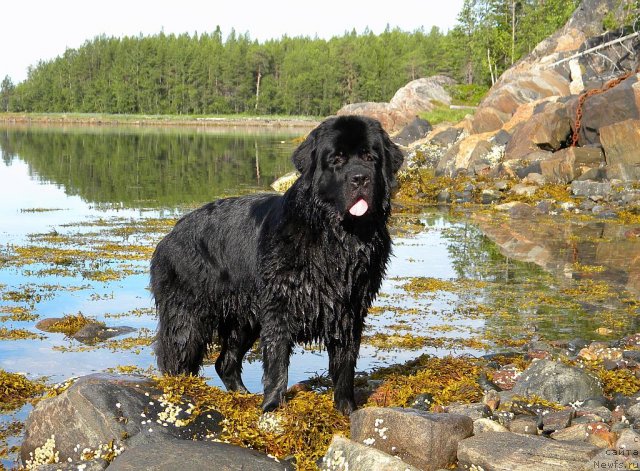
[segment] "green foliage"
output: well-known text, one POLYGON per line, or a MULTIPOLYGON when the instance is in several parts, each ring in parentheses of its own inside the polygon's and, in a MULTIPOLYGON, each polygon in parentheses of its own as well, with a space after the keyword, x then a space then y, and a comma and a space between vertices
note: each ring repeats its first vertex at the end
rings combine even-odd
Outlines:
MULTIPOLYGON (((2 89, 3 110, 38 112, 89 112, 108 113, 193 115, 238 113, 325 116, 333 113, 345 104, 364 101, 388 101, 398 89, 413 79, 442 73, 464 83, 486 86, 514 62, 532 50, 536 44, 563 24, 578 4, 578 0, 465 0, 456 28, 444 33, 435 26, 429 31, 420 30, 409 32, 389 28, 379 35, 366 31, 361 34, 351 33, 328 40, 305 37, 284 37, 260 43, 247 35, 232 31, 225 40, 219 27, 212 33, 188 35, 163 34, 118 38, 99 36, 53 60, 41 62, 29 69, 27 80, 13 87, 9 79, 2 89)), ((480 88, 461 98, 477 101, 480 88)))
POLYGON ((457 105, 477 106, 488 91, 488 86, 481 84, 457 84, 445 86, 452 99, 452 104, 457 105))

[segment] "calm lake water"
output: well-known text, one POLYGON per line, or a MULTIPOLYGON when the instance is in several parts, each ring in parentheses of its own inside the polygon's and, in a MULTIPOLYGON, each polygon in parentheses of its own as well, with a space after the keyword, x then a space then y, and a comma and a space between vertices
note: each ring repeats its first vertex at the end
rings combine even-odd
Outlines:
MULTIPOLYGON (((292 170, 290 155, 303 130, 227 129, 152 129, 105 127, 82 128, 0 127, 0 368, 55 383, 77 376, 124 367, 131 371, 154 371, 155 361, 150 345, 156 325, 148 284, 148 261, 152 248, 182 213, 221 196, 268 190, 272 180, 292 170), (35 326, 40 319, 80 313, 113 326, 129 326, 136 331, 96 345, 85 345, 62 334, 41 332, 35 326)), ((606 326, 616 338, 637 328, 635 300, 616 288, 615 293, 596 300, 583 295, 594 286, 581 284, 583 280, 562 279, 532 264, 516 262, 501 255, 497 247, 472 224, 461 217, 455 218, 433 209, 417 215, 398 212, 393 221, 394 255, 379 298, 369 317, 358 367, 360 371, 407 360, 421 353, 481 355, 488 349, 508 348, 515 340, 539 337, 547 339, 600 338, 595 329, 606 326)), ((327 360, 322 350, 298 347, 291 361, 290 384, 327 372, 327 360)), ((261 392, 261 363, 252 355, 244 364, 244 382, 252 392, 261 392)), ((211 363, 202 370, 213 385, 221 385, 211 363)), ((25 419, 29 407, 0 418, 0 423, 14 417, 25 419)))

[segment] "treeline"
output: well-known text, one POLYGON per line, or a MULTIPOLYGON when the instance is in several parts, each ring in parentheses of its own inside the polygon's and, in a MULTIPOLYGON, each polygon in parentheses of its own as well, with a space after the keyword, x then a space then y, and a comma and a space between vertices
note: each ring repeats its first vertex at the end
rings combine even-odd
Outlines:
POLYGON ((331 114, 345 104, 362 101, 388 101, 396 90, 415 78, 437 74, 445 74, 463 83, 487 85, 506 68, 564 23, 578 2, 573 0, 465 0, 458 25, 446 34, 434 27, 428 32, 420 30, 411 33, 389 28, 378 36, 370 32, 348 34, 328 40, 304 37, 285 37, 260 43, 246 34, 231 33, 224 39, 220 28, 207 34, 158 35, 117 38, 100 36, 88 41, 78 49, 68 49, 62 56, 30 68, 27 80, 15 86, 7 76, 0 86, 0 105, 7 111, 173 114, 213 114, 244 113, 324 116, 331 114))

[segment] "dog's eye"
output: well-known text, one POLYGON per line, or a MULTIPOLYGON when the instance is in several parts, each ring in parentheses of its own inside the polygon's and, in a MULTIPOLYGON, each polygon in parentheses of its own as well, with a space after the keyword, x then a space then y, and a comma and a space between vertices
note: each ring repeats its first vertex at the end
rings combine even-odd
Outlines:
POLYGON ((346 157, 344 153, 342 151, 338 151, 333 155, 332 162, 334 165, 342 164, 346 161, 346 157))
POLYGON ((362 159, 369 162, 374 160, 374 158, 371 152, 368 151, 363 149, 360 154, 361 159, 362 159))

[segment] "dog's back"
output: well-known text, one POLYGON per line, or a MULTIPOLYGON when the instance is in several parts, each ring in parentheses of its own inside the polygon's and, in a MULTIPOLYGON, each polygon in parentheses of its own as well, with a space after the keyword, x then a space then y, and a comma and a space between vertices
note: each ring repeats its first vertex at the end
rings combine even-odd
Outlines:
POLYGON ((159 322, 156 350, 160 369, 164 372, 197 374, 207 344, 227 316, 234 316, 233 323, 254 322, 256 308, 253 304, 259 283, 258 274, 257 246, 264 221, 277 206, 278 195, 253 195, 244 197, 223 199, 208 204, 184 216, 167 236, 158 244, 151 261, 151 290, 155 300, 159 322), (193 330, 194 325, 202 326, 193 330))

